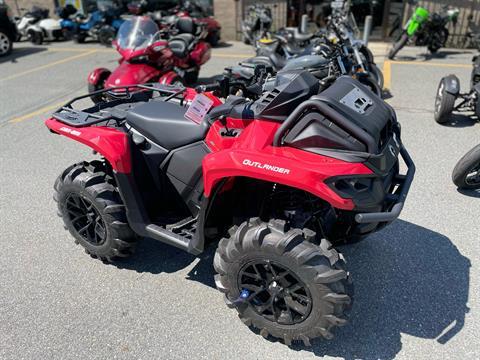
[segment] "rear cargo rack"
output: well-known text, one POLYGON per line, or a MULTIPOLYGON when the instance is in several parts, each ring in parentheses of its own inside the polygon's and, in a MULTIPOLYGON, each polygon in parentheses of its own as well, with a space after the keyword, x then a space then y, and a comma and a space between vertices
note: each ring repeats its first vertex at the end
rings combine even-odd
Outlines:
POLYGON ((84 127, 102 123, 107 125, 111 122, 115 122, 117 126, 124 122, 128 110, 135 104, 141 102, 146 102, 152 99, 158 99, 162 101, 169 101, 183 93, 187 89, 182 86, 162 84, 155 83, 153 84, 143 84, 120 86, 100 90, 76 97, 55 111, 51 116, 61 122, 73 127, 84 127), (98 94, 106 94, 107 100, 86 109, 80 110, 74 108, 73 104, 79 101, 98 94), (115 107, 119 105, 126 105, 121 109, 115 107), (154 97, 153 92, 157 92, 160 96, 154 97))

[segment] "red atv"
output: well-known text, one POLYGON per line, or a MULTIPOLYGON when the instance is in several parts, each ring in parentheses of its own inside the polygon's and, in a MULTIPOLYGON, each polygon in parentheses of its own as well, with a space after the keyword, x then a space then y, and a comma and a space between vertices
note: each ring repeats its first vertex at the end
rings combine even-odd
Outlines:
POLYGON ((64 170, 56 181, 54 198, 66 228, 92 257, 107 261, 131 255, 139 237, 149 237, 177 247, 193 254, 201 254, 209 244, 218 244, 213 263, 216 272, 215 281, 228 306, 236 308, 243 323, 258 329, 262 336, 283 339, 286 344, 298 339, 307 345, 313 337, 333 338, 332 328, 346 323, 346 313, 352 301, 351 279, 342 256, 333 246, 358 239, 380 229, 398 217, 402 209, 416 169, 400 139, 400 127, 392 108, 363 85, 349 77, 342 77, 319 94, 319 81, 308 72, 292 71, 278 74, 274 88, 254 102, 232 96, 223 104, 210 92, 197 94, 194 90, 158 84, 154 86, 138 85, 140 92, 127 94, 125 99, 116 99, 81 111, 73 108, 72 102, 89 96, 78 97, 53 114, 45 123, 51 131, 87 145, 102 156, 101 160, 77 163, 64 170), (404 176, 399 173, 400 155, 409 169, 404 176))
MULTIPOLYGON (((118 67, 112 72, 105 68, 97 68, 88 75, 88 89, 91 94, 105 88, 109 89, 115 87, 156 82, 164 84, 186 83, 188 84, 196 82, 199 73, 200 67, 210 59, 211 52, 210 45, 201 39, 206 35, 198 34, 198 28, 189 17, 178 18, 174 26, 175 35, 167 39, 163 38, 173 30, 169 29, 160 31, 157 25, 150 17, 135 17, 124 22, 119 30, 117 38, 114 43, 121 56, 118 67)), ((109 92, 92 95, 92 100, 96 103, 103 101, 105 96, 119 96, 120 88, 109 92)))

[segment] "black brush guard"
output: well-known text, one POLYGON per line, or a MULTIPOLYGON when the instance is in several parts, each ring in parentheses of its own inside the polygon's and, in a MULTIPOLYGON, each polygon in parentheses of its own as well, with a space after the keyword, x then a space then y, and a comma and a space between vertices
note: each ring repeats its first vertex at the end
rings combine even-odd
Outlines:
MULTIPOLYGON (((375 141, 372 136, 337 112, 326 103, 321 101, 321 97, 313 98, 303 103, 286 119, 277 131, 274 137, 273 145, 278 147, 283 145, 283 140, 286 134, 302 117, 307 110, 314 110, 325 116, 331 121, 348 132, 366 145, 369 152, 374 153, 377 148, 375 141)), ((402 143, 400 145, 400 154, 408 169, 406 175, 396 175, 393 181, 394 189, 392 193, 387 195, 390 205, 387 210, 381 212, 363 213, 359 213, 354 216, 357 223, 386 223, 395 220, 400 214, 402 210, 412 182, 416 169, 412 159, 402 143)))

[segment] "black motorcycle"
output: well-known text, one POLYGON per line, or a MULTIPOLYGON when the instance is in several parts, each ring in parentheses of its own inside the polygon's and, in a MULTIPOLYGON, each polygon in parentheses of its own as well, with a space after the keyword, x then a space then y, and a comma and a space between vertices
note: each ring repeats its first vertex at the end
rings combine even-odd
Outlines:
POLYGON ((272 12, 270 8, 262 4, 256 4, 248 7, 248 13, 246 19, 242 21, 242 30, 243 40, 245 44, 250 45, 255 45, 258 40, 266 36, 270 30, 272 23, 272 12))
MULTIPOLYGON (((467 93, 460 93, 460 82, 457 76, 451 74, 441 79, 436 96, 434 118, 438 123, 443 124, 449 120, 453 111, 460 112, 467 112, 474 115, 478 120, 480 117, 480 56, 473 57, 473 66, 471 74, 470 84, 471 90, 467 93)), ((463 156, 456 165, 452 174, 452 179, 455 185, 462 189, 471 189, 480 188, 480 145, 477 145, 463 156)))

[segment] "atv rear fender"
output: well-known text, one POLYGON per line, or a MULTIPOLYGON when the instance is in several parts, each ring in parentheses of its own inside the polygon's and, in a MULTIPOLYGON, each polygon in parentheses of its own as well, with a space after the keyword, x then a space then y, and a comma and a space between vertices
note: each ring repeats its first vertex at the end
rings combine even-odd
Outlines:
POLYGON ((101 126, 77 128, 66 125, 53 118, 46 120, 45 125, 53 132, 65 136, 88 146, 100 154, 108 160, 114 171, 127 174, 131 172, 131 157, 127 134, 114 128, 102 127, 101 126))
POLYGON ((451 74, 447 76, 443 78, 442 77, 441 83, 442 81, 445 87, 445 91, 455 96, 458 96, 460 92, 460 82, 457 76, 452 74, 451 74))
POLYGON ((97 68, 90 73, 88 77, 88 83, 93 85, 97 85, 100 81, 107 79, 110 75, 111 71, 105 68, 97 68))

